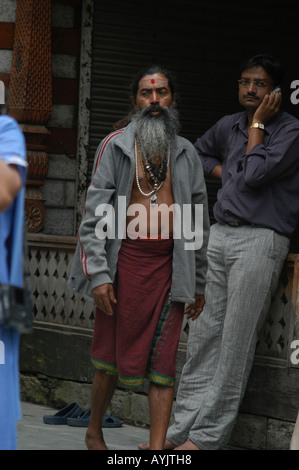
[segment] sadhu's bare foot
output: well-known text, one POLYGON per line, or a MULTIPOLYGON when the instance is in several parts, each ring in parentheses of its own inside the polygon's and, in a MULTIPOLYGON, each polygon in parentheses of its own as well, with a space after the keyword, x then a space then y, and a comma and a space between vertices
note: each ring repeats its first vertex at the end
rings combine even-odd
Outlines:
POLYGON ((87 447, 88 450, 108 450, 102 435, 96 435, 91 433, 87 431, 86 434, 85 439, 85 443, 87 447))
MULTIPOLYGON (((175 447, 175 445, 169 441, 167 440, 166 439, 163 449, 166 450, 174 449, 175 447)), ((138 447, 139 450, 150 450, 150 446, 149 443, 144 443, 146 444, 139 444, 138 447)))
POLYGON ((179 446, 174 448, 174 450, 200 450, 192 441, 188 440, 186 442, 179 446))

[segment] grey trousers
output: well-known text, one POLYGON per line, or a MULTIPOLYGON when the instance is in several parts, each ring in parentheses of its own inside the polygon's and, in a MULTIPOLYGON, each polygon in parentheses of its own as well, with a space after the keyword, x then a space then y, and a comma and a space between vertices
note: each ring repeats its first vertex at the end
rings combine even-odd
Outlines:
POLYGON ((253 362, 258 334, 268 312, 272 297, 278 285, 280 274, 289 249, 289 239, 269 229, 246 226, 233 227, 216 223, 211 229, 208 251, 208 266, 206 292, 206 304, 202 313, 198 319, 189 323, 190 327, 187 348, 187 358, 182 373, 177 394, 175 410, 175 422, 168 430, 167 439, 177 446, 189 439, 201 449, 214 450, 223 448, 228 442, 247 383, 253 362))

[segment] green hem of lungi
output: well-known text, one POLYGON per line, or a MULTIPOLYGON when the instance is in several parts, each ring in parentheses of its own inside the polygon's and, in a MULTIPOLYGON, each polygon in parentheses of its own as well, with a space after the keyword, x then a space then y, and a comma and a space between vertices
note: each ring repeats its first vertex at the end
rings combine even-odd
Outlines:
POLYGON ((144 378, 146 378, 150 381, 157 384, 169 387, 173 387, 175 382, 174 378, 157 373, 152 371, 146 372, 145 376, 137 377, 126 377, 119 375, 116 365, 105 362, 92 357, 91 361, 93 365, 97 370, 101 370, 105 372, 109 375, 118 375, 119 381, 123 384, 129 387, 138 387, 143 385, 144 378))
POLYGON ((130 377, 120 376, 119 374, 119 380, 120 382, 128 387, 139 387, 143 385, 143 383, 144 377, 130 377))
POLYGON ((96 369, 105 371, 107 374, 112 375, 118 375, 118 373, 117 368, 115 364, 108 363, 97 359, 93 357, 91 357, 91 361, 94 366, 96 369))
POLYGON ((145 376, 143 377, 128 377, 120 376, 119 374, 119 381, 123 384, 130 387, 142 386, 145 378, 154 383, 157 384, 169 387, 173 387, 175 382, 174 378, 162 375, 151 371, 152 372, 146 372, 145 376))
POLYGON ((172 377, 166 376, 152 371, 146 373, 146 378, 150 381, 156 384, 165 386, 169 387, 173 387, 175 382, 175 379, 172 377))

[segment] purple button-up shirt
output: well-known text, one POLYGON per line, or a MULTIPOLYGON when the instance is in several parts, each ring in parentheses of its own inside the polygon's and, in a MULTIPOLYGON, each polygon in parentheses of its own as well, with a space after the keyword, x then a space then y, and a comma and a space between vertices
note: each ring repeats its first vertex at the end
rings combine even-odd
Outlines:
POLYGON ((248 140, 247 123, 247 116, 246 111, 223 117, 201 137, 195 142, 195 147, 202 161, 205 173, 209 174, 216 165, 222 164, 222 186, 217 195, 217 201, 214 206, 214 215, 216 220, 221 223, 241 222, 260 225, 271 228, 289 237, 294 233, 299 221, 299 121, 288 113, 281 111, 265 127, 263 144, 257 145, 246 155, 246 149, 248 140))

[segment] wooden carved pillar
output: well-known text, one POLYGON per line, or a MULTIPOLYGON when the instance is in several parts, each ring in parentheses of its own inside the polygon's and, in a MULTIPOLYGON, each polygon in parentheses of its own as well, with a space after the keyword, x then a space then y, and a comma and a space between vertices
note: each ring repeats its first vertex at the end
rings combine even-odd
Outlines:
POLYGON ((41 230, 44 224, 45 217, 44 198, 40 189, 46 177, 48 169, 48 158, 45 145, 45 140, 49 132, 46 126, 52 112, 52 84, 51 61, 51 0, 17 0, 16 21, 9 95, 9 114, 18 121, 24 133, 26 141, 29 167, 26 188, 25 205, 26 219, 29 232, 37 232, 41 230))

